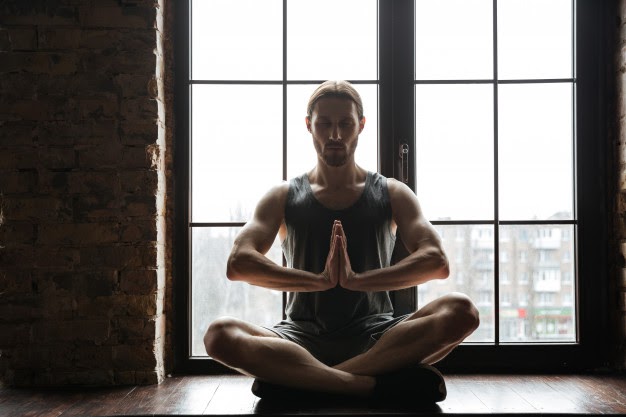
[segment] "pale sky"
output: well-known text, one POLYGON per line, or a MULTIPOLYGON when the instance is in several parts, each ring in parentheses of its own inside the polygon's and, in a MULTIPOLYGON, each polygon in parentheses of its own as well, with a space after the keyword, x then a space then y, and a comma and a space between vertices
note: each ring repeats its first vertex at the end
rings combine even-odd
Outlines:
MULTIPOLYGON (((193 177, 193 222, 245 221, 263 192, 282 180, 282 87, 278 85, 196 85, 192 87, 193 177)), ((422 85, 416 85, 416 147, 410 154, 416 159, 417 194, 428 219, 489 220, 493 218, 494 173, 493 144, 493 88, 491 84, 422 85)), ((500 218, 510 220, 545 219, 559 211, 572 212, 572 87, 570 83, 499 85, 499 188, 500 218)), ((282 0, 197 0, 193 2, 193 79, 282 80, 282 0)), ((326 0, 313 3, 292 0, 288 3, 287 72, 289 79, 376 79, 376 0, 326 0)), ((416 0, 416 79, 489 79, 493 77, 492 0, 416 0)), ((503 0, 498 3, 498 70, 500 79, 571 78, 571 0, 503 0)), ((313 89, 312 85, 289 85, 287 95, 287 156, 288 178, 313 168, 316 155, 304 123, 307 99, 313 89)), ((368 169, 377 170, 377 93, 375 85, 355 85, 363 97, 367 122, 359 143, 356 162, 368 169)))

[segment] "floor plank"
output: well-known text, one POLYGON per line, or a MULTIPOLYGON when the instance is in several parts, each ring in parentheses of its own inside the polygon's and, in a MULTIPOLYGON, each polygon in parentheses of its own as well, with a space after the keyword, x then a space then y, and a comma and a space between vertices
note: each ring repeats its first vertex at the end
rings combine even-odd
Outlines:
POLYGON ((222 378, 218 377, 209 378, 202 376, 188 376, 184 377, 179 377, 181 381, 172 394, 167 400, 154 410, 154 414, 169 415, 179 415, 183 414, 198 415, 203 413, 207 408, 221 382, 222 378))
POLYGON ((594 403, 600 406, 601 412, 605 412, 605 410, 610 410, 609 413, 615 413, 626 414, 626 395, 623 391, 623 389, 616 386, 614 381, 612 385, 610 382, 611 380, 608 376, 599 381, 597 377, 584 375, 574 377, 584 386, 583 390, 592 395, 594 403))
POLYGON ((94 416, 103 416, 113 414, 116 408, 136 387, 132 386, 120 386, 122 387, 99 388, 86 388, 84 391, 84 397, 78 402, 60 414, 63 417, 94 416))
POLYGON ((467 386, 482 403, 488 408, 490 412, 515 413, 537 413, 539 410, 514 391, 508 383, 500 376, 483 375, 485 376, 479 376, 467 377, 467 386))
POLYGON ((141 415, 154 414, 154 410, 163 405, 174 391, 182 379, 175 379, 167 378, 164 382, 158 385, 150 385, 138 387, 131 392, 110 410, 108 414, 113 415, 120 415, 124 416, 131 415, 141 415))
POLYGON ((57 417, 83 399, 85 395, 84 391, 69 389, 71 390, 59 390, 47 389, 45 390, 19 390, 11 395, 0 404, 0 416, 48 417, 57 417))
POLYGON ((500 415, 537 415, 626 414, 626 375, 447 375, 448 398, 435 406, 426 407, 414 405, 381 404, 374 406, 362 400, 301 404, 278 404, 257 399, 250 391, 252 379, 241 375, 218 376, 178 376, 169 378, 161 385, 57 390, 43 389, 0 389, 0 417, 36 417, 114 416, 223 415, 327 416, 331 415, 378 416, 391 415, 396 416, 445 414, 458 416, 495 414, 500 415))
POLYGON ((489 408, 473 393, 471 383, 467 381, 466 377, 460 376, 446 376, 447 398, 439 404, 444 413, 451 413, 459 410, 463 410, 468 413, 489 413, 489 408))
POLYGON ((548 376, 542 376, 541 379, 548 385, 556 391, 558 392, 560 397, 567 399, 576 404, 583 409, 585 413, 600 414, 610 413, 611 407, 598 401, 592 396, 590 391, 574 376, 554 375, 550 375, 548 376))
POLYGON ((254 414, 254 406, 258 398, 251 393, 251 387, 254 379, 235 375, 223 375, 218 387, 203 413, 206 415, 220 415, 243 414, 254 414))
POLYGON ((584 413, 589 410, 583 404, 573 401, 565 396, 563 396, 542 378, 534 376, 514 376, 506 379, 512 390, 522 397, 522 398, 540 412, 545 413, 584 413))

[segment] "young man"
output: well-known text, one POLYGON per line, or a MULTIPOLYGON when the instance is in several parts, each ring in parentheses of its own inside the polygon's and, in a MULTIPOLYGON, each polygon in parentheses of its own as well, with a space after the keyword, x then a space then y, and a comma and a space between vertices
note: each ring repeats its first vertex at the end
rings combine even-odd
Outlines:
POLYGON ((211 324, 204 339, 208 354, 216 360, 256 379, 252 392, 264 398, 283 391, 289 387, 300 393, 316 392, 367 397, 394 396, 400 398, 409 395, 416 400, 441 401, 447 395, 441 374, 430 366, 444 357, 476 329, 479 323, 478 312, 467 296, 456 293, 437 299, 412 314, 394 318, 388 291, 412 287, 434 279, 444 279, 449 275, 448 262, 438 235, 423 215, 415 195, 405 184, 358 167, 354 157, 359 135, 365 126, 362 101, 356 90, 346 81, 327 81, 319 86, 309 100, 306 122, 318 157, 316 166, 306 174, 271 189, 259 202, 254 215, 238 235, 228 262, 227 273, 228 279, 288 292, 287 319, 270 329, 232 318, 220 318, 211 324), (288 266, 283 268, 265 257, 278 233, 281 239, 288 266), (400 262, 389 266, 396 234, 410 254, 400 262))

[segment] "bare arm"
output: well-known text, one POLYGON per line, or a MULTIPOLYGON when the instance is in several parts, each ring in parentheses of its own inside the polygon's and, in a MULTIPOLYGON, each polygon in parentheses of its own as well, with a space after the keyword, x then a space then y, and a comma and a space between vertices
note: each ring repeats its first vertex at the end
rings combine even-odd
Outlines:
POLYGON ((424 218, 417 199, 411 190, 405 185, 393 179, 389 179, 388 183, 393 215, 393 219, 397 226, 397 231, 410 255, 395 265, 385 268, 368 271, 357 274, 353 273, 352 277, 342 280, 341 285, 349 289, 357 291, 371 291, 396 290, 411 287, 435 279, 447 278, 449 274, 448 261, 442 246, 441 240, 429 221, 424 218))
POLYGON ((233 281, 243 281, 253 285, 284 291, 304 292, 309 291, 322 291, 333 287, 338 283, 331 280, 329 274, 317 274, 278 265, 265 256, 274 241, 279 230, 283 226, 284 208, 289 184, 283 183, 269 191, 257 205, 253 218, 243 228, 237 237, 227 263, 227 277, 233 281))

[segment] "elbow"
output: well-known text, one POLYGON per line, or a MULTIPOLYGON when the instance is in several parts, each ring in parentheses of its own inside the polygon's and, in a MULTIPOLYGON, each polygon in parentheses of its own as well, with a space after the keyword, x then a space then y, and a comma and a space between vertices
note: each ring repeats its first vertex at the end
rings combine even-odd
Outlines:
POLYGON ((449 265, 447 259, 444 259, 444 260, 439 270, 439 277, 440 279, 444 279, 448 278, 450 274, 449 265))
POLYGON ((230 281, 240 281, 242 276, 241 271, 241 255, 234 251, 230 255, 227 261, 226 276, 230 281))
POLYGON ((437 257, 437 263, 436 278, 441 279, 445 279, 449 277, 450 273, 448 258, 443 250, 439 250, 437 257))

